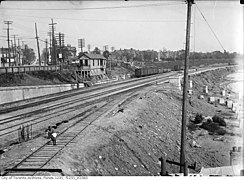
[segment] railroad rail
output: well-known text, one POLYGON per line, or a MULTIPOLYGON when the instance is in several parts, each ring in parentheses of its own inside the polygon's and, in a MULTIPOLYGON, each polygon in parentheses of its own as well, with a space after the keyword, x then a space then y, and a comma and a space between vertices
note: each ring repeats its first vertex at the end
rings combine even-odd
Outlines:
MULTIPOLYGON (((37 114, 39 113, 42 114, 46 112, 54 111, 54 110, 62 108, 61 110, 51 113, 50 115, 58 116, 61 115, 57 113, 65 114, 67 113, 88 105, 94 103, 94 101, 105 96, 118 93, 126 90, 144 86, 149 84, 153 82, 149 80, 145 81, 144 79, 143 81, 137 82, 132 84, 127 82, 128 84, 123 85, 118 87, 114 87, 111 89, 106 90, 102 89, 102 92, 93 92, 93 94, 85 96, 86 97, 77 98, 66 101, 62 103, 58 102, 53 104, 53 100, 51 105, 45 105, 45 107, 26 113, 20 113, 16 116, 10 117, 5 118, 0 120, 0 125, 4 125, 6 127, 0 129, 0 137, 5 136, 9 134, 14 133, 18 130, 19 126, 29 123, 31 123, 34 125, 41 123, 50 119, 50 116, 47 116, 44 120, 43 117, 39 117, 32 119, 30 119, 25 121, 24 122, 23 117, 27 118, 37 114), (88 100, 94 99, 92 98, 96 98, 93 101, 89 103, 88 100), (12 125, 11 124, 12 122, 14 122, 14 125, 12 125), (8 126, 5 125, 9 123, 10 125, 8 126), (69 105, 73 105, 70 108, 69 105)), ((165 78, 169 76, 169 75, 165 76, 163 77, 165 78)), ((10 112, 6 110, 6 112, 4 113, 10 112)), ((73 93, 72 96, 73 98, 73 93)), ((59 96, 58 99, 60 98, 59 96)), ((11 110, 12 112, 12 107, 11 110)))
MULTIPOLYGON (((109 96, 135 89, 141 87, 149 85, 147 83, 145 84, 137 84, 137 86, 130 87, 130 86, 119 87, 119 88, 109 90, 104 92, 98 93, 82 98, 77 99, 76 102, 80 104, 74 106, 74 100, 72 104, 73 105, 72 107, 68 107, 64 106, 64 104, 59 105, 56 109, 63 107, 65 108, 55 112, 53 112, 48 115, 36 117, 27 120, 23 120, 23 117, 28 117, 28 113, 19 115, 14 118, 6 118, 1 120, 0 123, 1 125, 5 125, 5 127, 0 129, 0 138, 2 139, 6 139, 6 137, 11 137, 12 141, 14 138, 17 139, 15 135, 13 134, 17 134, 18 130, 21 125, 24 125, 30 123, 33 125, 31 126, 42 124, 46 122, 47 121, 51 122, 53 118, 60 116, 65 115, 70 112, 74 113, 74 110, 78 110, 78 113, 82 107, 86 107, 95 103, 102 100, 102 99, 107 97, 109 94, 109 96)), ((66 121, 70 121, 76 119, 79 114, 78 115, 72 116, 71 117, 71 118, 66 119, 66 121)), ((32 116, 37 111, 33 111, 29 113, 29 116, 32 116)), ((45 113, 44 112, 44 110, 38 110, 39 114, 45 113)))
MULTIPOLYGON (((157 80, 160 80, 160 76, 158 75, 156 75, 149 77, 145 77, 138 79, 133 79, 125 81, 117 82, 116 82, 112 84, 108 84, 100 86, 92 87, 81 89, 76 89, 59 93, 45 96, 41 97, 31 98, 33 99, 24 100, 6 104, 0 105, 0 115, 3 114, 4 114, 18 110, 27 108, 35 106, 39 106, 40 104, 44 104, 67 98, 70 98, 79 95, 99 90, 104 90, 102 89, 113 87, 113 86, 124 85, 135 82, 139 82, 143 83, 147 81, 150 81, 155 80, 155 77, 158 76, 159 79, 157 80), (22 102, 24 103, 22 104, 18 104, 22 102)), ((163 79, 166 75, 167 76, 166 74, 162 74, 163 79)), ((170 75, 176 74, 177 73, 170 73, 170 75)))
POLYGON ((39 171, 37 170, 42 168, 46 165, 60 152, 67 146, 72 143, 74 143, 76 137, 77 137, 90 125, 102 115, 109 110, 114 106, 120 102, 117 100, 112 100, 101 107, 95 111, 93 111, 83 117, 75 123, 68 127, 59 134, 57 138, 57 145, 55 146, 50 144, 50 141, 47 142, 32 153, 28 156, 16 164, 13 168, 4 170, 7 171, 3 173, 3 176, 32 176, 34 175, 39 171))

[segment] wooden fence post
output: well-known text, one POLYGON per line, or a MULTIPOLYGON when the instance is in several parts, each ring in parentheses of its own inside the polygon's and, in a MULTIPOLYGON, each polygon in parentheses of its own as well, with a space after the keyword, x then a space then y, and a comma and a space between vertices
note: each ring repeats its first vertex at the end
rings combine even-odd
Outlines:
POLYGON ((19 127, 18 132, 18 139, 21 144, 21 127, 19 127))
POLYGON ((162 157, 158 159, 161 161, 161 170, 160 175, 162 176, 166 176, 166 162, 164 158, 162 157))
POLYGON ((32 129, 32 123, 31 126, 31 140, 33 138, 32 129))
POLYGON ((188 163, 189 162, 185 161, 184 166, 184 176, 188 176, 188 163))

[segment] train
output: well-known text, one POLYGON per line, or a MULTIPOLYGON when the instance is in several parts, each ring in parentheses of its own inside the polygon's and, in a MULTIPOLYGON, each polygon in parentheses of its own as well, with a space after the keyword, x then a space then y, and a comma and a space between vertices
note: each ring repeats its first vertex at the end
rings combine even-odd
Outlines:
MULTIPOLYGON (((184 66, 182 62, 183 61, 173 61, 171 62, 167 62, 163 63, 161 62, 159 63, 149 64, 143 67, 137 68, 135 69, 134 74, 135 72, 135 77, 141 77, 148 76, 152 75, 159 74, 172 71, 182 71, 184 66)), ((194 61, 190 61, 189 66, 189 68, 195 68, 217 64, 233 65, 235 64, 233 60, 229 59, 225 59, 219 60, 220 59, 215 60, 211 59, 211 60, 194 61)))

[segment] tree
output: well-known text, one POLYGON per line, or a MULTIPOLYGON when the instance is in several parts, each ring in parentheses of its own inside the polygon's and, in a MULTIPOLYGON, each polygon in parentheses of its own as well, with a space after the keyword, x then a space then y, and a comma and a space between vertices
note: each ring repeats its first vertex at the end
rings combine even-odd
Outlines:
POLYGON ((25 45, 25 48, 23 50, 23 64, 29 64, 33 63, 36 59, 35 53, 33 49, 28 47, 28 45, 25 45))
MULTIPOLYGON (((41 60, 45 62, 46 61, 48 61, 49 56, 49 52, 48 49, 44 48, 42 51, 41 58, 41 60)), ((47 63, 48 62, 46 62, 46 63, 47 63)))
POLYGON ((99 48, 97 47, 96 46, 93 52, 95 54, 101 54, 101 52, 99 48))

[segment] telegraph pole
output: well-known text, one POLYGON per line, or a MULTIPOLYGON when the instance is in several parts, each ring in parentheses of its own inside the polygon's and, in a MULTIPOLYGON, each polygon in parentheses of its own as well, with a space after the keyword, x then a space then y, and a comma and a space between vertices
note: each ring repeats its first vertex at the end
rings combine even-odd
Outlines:
POLYGON ((16 61, 15 60, 15 59, 17 55, 16 42, 16 38, 14 38, 18 35, 13 35, 14 39, 13 50, 14 56, 14 60, 16 64, 14 65, 17 65, 16 61))
POLYGON ((181 138, 181 143, 180 162, 181 166, 180 167, 180 173, 183 173, 183 171, 185 176, 187 173, 187 168, 183 168, 187 164, 185 158, 185 152, 186 130, 187 109, 187 102, 188 96, 187 92, 188 88, 188 74, 189 58, 190 40, 190 34, 191 16, 191 7, 193 3, 194 5, 194 0, 187 0, 187 18, 186 37, 185 56, 184 80, 183 89, 183 94, 182 113, 182 119, 181 138), (183 164, 184 166, 182 166, 183 164))
POLYGON ((54 25, 58 24, 57 23, 53 23, 53 19, 51 19, 52 23, 48 25, 51 25, 52 35, 52 48, 51 59, 52 63, 56 64, 56 51, 55 42, 54 29, 54 25))
POLYGON ((61 54, 61 33, 59 31, 59 54, 61 54))
POLYGON ((20 57, 21 55, 21 50, 20 43, 20 39, 18 39, 18 50, 19 56, 18 57, 19 65, 21 65, 20 57))
POLYGON ((7 32, 7 36, 8 48, 8 52, 9 66, 11 65, 10 54, 10 44, 9 33, 9 29, 10 31, 9 25, 13 23, 13 21, 4 21, 4 24, 8 25, 7 26, 7 30, 6 28, 7 32))
POLYGON ((49 62, 49 56, 52 61, 52 43, 51 45, 52 39, 52 34, 53 33, 49 32, 47 33, 50 39, 49 40, 49 53, 48 60, 49 62))
POLYGON ((46 50, 45 63, 43 64, 47 65, 48 59, 48 41, 47 38, 45 42, 46 46, 46 50))
POLYGON ((39 66, 41 66, 41 62, 40 53, 39 43, 38 38, 39 38, 37 34, 37 27, 35 22, 35 28, 36 36, 37 44, 38 54, 39 62, 39 66))

